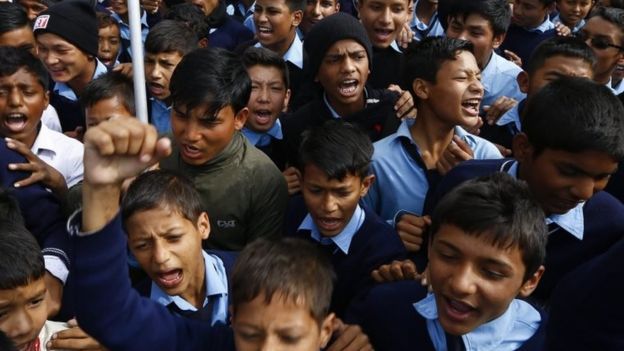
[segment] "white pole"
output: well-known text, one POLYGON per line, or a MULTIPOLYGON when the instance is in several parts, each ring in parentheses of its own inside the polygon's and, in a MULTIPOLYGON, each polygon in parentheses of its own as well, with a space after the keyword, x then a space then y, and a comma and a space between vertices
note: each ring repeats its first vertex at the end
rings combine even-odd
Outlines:
POLYGON ((131 41, 133 75, 135 103, 137 118, 144 123, 148 123, 147 103, 146 94, 145 82, 144 59, 142 37, 141 19, 141 10, 139 0, 127 0, 131 41))

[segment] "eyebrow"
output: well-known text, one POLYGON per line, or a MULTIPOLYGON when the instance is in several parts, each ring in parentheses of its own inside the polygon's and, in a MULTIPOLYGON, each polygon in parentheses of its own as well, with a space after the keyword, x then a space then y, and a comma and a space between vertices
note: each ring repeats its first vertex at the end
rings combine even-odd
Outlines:
MULTIPOLYGON (((514 270, 513 266, 512 266, 506 262, 493 258, 484 258, 479 260, 488 264, 493 264, 512 271, 514 270)), ((461 250, 449 242, 443 239, 438 239, 438 242, 444 246, 456 252, 462 252, 461 250)))

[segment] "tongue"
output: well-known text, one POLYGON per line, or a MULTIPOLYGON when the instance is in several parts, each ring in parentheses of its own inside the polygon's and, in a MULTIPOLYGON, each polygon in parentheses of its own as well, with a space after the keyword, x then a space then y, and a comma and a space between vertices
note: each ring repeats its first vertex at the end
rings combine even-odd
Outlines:
POLYGON ((170 272, 164 273, 159 275, 160 279, 166 282, 171 282, 176 280, 179 276, 179 270, 175 270, 170 272))
POLYGON ((5 125, 10 131, 15 133, 19 132, 23 130, 26 124, 26 119, 24 118, 10 118, 6 120, 5 121, 5 125))
POLYGON ((461 313, 467 313, 471 311, 472 309, 471 307, 463 303, 455 301, 450 301, 450 306, 455 310, 461 313))

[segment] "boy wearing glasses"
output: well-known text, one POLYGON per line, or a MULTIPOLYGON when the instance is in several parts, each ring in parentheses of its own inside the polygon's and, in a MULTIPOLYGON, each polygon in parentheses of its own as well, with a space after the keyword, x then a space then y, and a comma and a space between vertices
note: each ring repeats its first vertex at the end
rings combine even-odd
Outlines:
POLYGON ((605 7, 598 7, 591 15, 584 28, 579 31, 577 35, 591 47, 595 55, 597 60, 594 79, 597 83, 603 84, 613 91, 611 87, 611 76, 620 60, 624 58, 624 10, 615 8, 605 7))

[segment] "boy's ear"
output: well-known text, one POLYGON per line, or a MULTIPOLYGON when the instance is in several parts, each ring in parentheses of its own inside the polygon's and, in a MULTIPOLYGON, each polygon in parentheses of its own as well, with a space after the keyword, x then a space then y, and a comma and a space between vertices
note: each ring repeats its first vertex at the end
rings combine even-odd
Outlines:
POLYGON ((210 233, 210 224, 208 215, 206 212, 202 212, 199 216, 197 220, 196 226, 200 234, 202 239, 204 239, 204 240, 208 238, 210 233))
POLYGON ((429 87, 427 82, 421 79, 418 78, 414 80, 412 84, 412 88, 417 98, 424 100, 428 99, 429 93, 429 87))
POLYGON ((303 18, 303 11, 299 10, 297 10, 292 13, 292 26, 294 27, 298 27, 300 24, 303 18))
POLYGON ((498 49, 499 47, 503 42, 505 38, 506 34, 507 33, 503 33, 501 34, 495 34, 492 41, 494 50, 495 49, 498 49))
POLYGON ((198 41, 198 48, 207 48, 209 46, 209 42, 207 37, 204 37, 198 41))
POLYGON ((234 117, 235 121, 235 129, 239 131, 243 128, 246 122, 248 117, 249 111, 247 107, 243 107, 234 117))
POLYGON ((370 174, 362 179, 360 191, 360 197, 362 197, 366 196, 367 192, 369 191, 370 187, 374 182, 375 180, 375 176, 374 174, 370 174))
POLYGON ((517 76, 516 80, 522 93, 527 93, 529 88, 529 83, 530 81, 528 73, 525 71, 521 71, 517 76))
POLYGON ((524 282, 519 291, 519 296, 525 298, 529 296, 536 288, 545 270, 545 266, 541 265, 536 272, 524 282))
POLYGON ((50 99, 49 94, 49 90, 46 90, 45 92, 44 101, 44 105, 45 103, 44 109, 47 109, 49 105, 49 101, 50 99))
POLYGON ((288 107, 290 100, 291 94, 291 90, 287 88, 283 103, 283 107, 282 112, 286 112, 288 111, 288 107))
POLYGON ((513 137, 512 144, 512 148, 514 157, 521 163, 525 163, 531 159, 534 153, 534 149, 530 142, 529 143, 528 136, 522 132, 513 137))
POLYGON ((325 349, 331 338, 334 330, 334 325, 336 321, 336 317, 334 313, 330 313, 323 321, 320 326, 320 345, 319 345, 321 349, 325 349))

